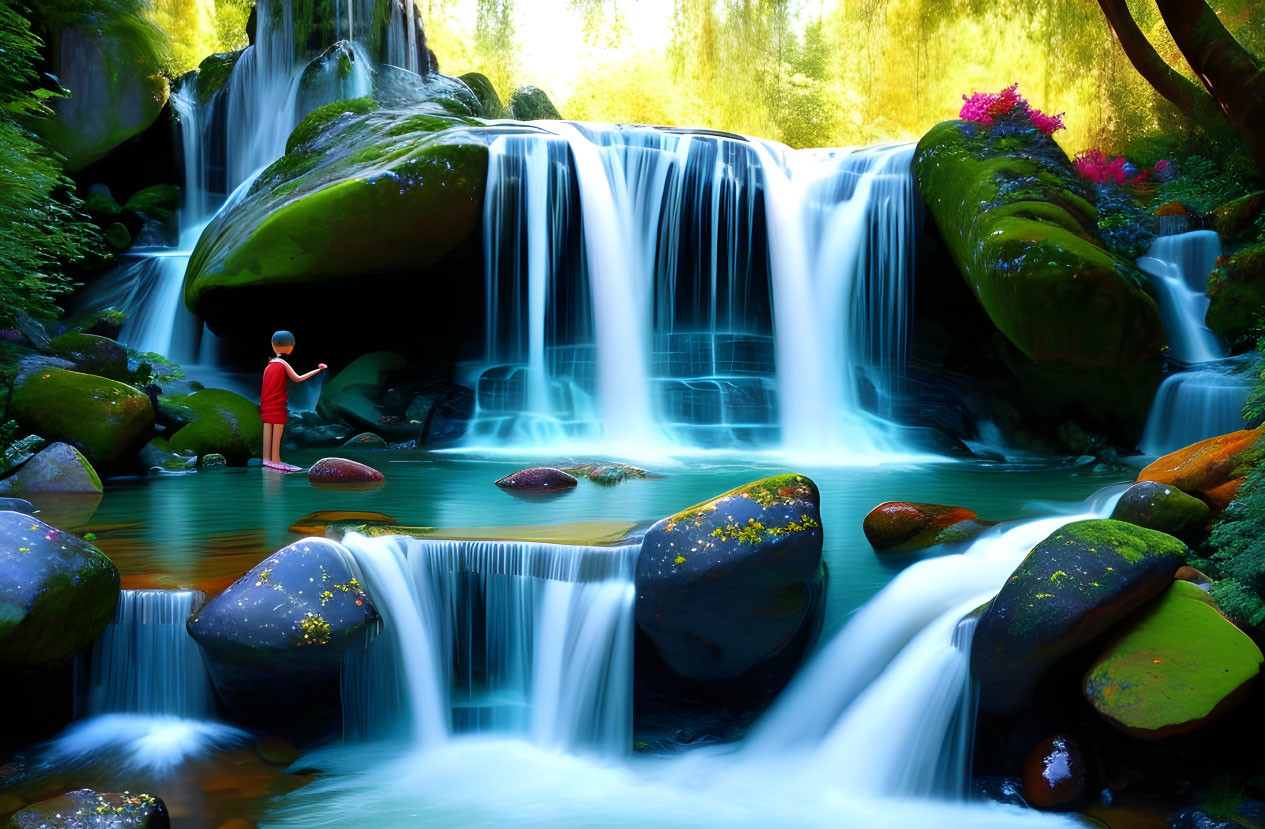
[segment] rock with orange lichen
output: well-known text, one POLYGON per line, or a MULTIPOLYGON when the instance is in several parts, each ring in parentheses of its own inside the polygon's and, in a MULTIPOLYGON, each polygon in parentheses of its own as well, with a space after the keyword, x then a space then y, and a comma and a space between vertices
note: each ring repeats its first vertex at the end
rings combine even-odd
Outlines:
POLYGON ((961 507, 924 503, 889 501, 876 506, 864 519, 863 531, 871 545, 879 552, 909 552, 940 544, 965 542, 973 539, 994 523, 983 521, 971 510, 961 507))
POLYGON ((812 618, 825 578, 822 556, 823 535, 817 486, 806 476, 792 474, 769 477, 730 491, 660 521, 646 533, 636 569, 636 621, 667 665, 681 677, 702 682, 735 678, 786 653, 812 618))
POLYGON ((304 689, 337 681, 344 650, 362 640, 379 616, 351 569, 351 554, 341 545, 328 539, 306 538, 273 554, 205 605, 187 623, 188 631, 201 647, 213 681, 221 696, 232 706, 239 701, 301 693, 304 689))
POLYGON ((1172 485, 1205 501, 1216 511, 1223 510, 1236 495, 1246 475, 1255 466, 1254 451, 1262 433, 1260 428, 1238 431, 1201 441, 1159 458, 1143 469, 1136 480, 1172 485))

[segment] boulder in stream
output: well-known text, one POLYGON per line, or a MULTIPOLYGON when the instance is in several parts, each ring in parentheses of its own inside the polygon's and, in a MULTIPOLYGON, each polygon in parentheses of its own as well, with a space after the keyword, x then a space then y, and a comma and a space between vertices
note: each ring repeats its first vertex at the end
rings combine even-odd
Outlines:
POLYGON ((498 480, 494 483, 500 488, 520 492, 537 493, 541 494, 559 492, 574 488, 579 483, 575 477, 561 470, 550 467, 533 467, 522 469, 498 480))
POLYGON ((1208 521, 1210 511, 1207 504, 1172 485, 1143 480, 1135 484, 1123 493, 1112 513, 1112 518, 1178 536, 1203 527, 1208 521))
POLYGON ((200 645, 217 692, 232 707, 250 711, 337 682, 343 651, 363 640, 377 622, 377 612, 351 570, 351 555, 342 545, 326 539, 306 538, 277 551, 203 606, 187 623, 187 630, 200 645))
POLYGON ((1120 521, 1102 519, 1068 523, 1036 545, 1010 577, 980 619, 972 644, 971 670, 980 683, 980 704, 988 710, 1011 711, 1022 705, 1031 687, 1054 661, 1103 634, 1125 616, 1167 588, 1188 552, 1185 544, 1169 535, 1120 521))
POLYGON ((150 398, 132 386, 97 376, 45 366, 29 373, 14 389, 7 413, 24 427, 46 438, 71 444, 78 449, 97 467, 109 467, 131 456, 148 438, 154 424, 154 413, 150 398))
POLYGON ((196 391, 186 396, 174 397, 169 403, 187 408, 194 418, 170 437, 170 448, 177 453, 191 453, 200 457, 212 453, 222 455, 233 465, 244 465, 248 459, 262 456, 262 430, 259 406, 242 396, 230 391, 210 388, 196 391))
POLYGON ((907 552, 947 543, 962 543, 972 540, 989 527, 993 526, 993 522, 981 521, 974 511, 961 507, 924 503, 889 501, 877 506, 867 514, 863 522, 864 535, 877 552, 907 552))
POLYGON ((90 789, 80 789, 49 799, 30 804, 12 816, 5 829, 169 829, 171 823, 167 807, 161 799, 145 793, 99 793, 90 789))
POLYGON ((811 610, 824 585, 823 542, 818 489, 811 479, 795 473, 763 479, 731 490, 656 523, 645 535, 636 570, 636 622, 666 664, 682 678, 705 682, 734 679, 785 654, 805 627, 813 624, 811 610))
POLYGON ((383 473, 365 464, 344 458, 328 457, 318 461, 308 469, 308 478, 311 483, 319 485, 369 485, 382 483, 385 479, 383 473))
POLYGON ((120 577, 114 563, 87 541, 59 530, 25 513, 0 511, 0 667, 6 671, 48 668, 62 663, 97 637, 113 616, 119 593, 120 577))
POLYGON ((36 496, 49 494, 66 495, 94 495, 99 497, 103 491, 101 480, 89 461, 74 447, 66 443, 57 442, 50 445, 39 452, 12 475, 0 481, 0 493, 13 496, 36 496))
POLYGON ((1238 431, 1200 441, 1159 458, 1143 469, 1138 476, 1137 481, 1151 481, 1174 486, 1205 501, 1217 512, 1225 508, 1238 492, 1247 473, 1253 468, 1252 452, 1263 433, 1258 429, 1238 431))

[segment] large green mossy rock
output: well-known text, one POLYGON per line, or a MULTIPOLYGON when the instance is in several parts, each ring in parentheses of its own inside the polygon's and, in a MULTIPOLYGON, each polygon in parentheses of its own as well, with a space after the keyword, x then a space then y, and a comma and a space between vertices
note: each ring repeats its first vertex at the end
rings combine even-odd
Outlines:
POLYGON ((249 458, 262 456, 262 423, 259 406, 233 392, 217 389, 203 389, 186 396, 169 398, 168 402, 174 406, 182 406, 192 413, 193 419, 174 433, 170 439, 169 450, 178 454, 191 452, 198 457, 213 453, 222 454, 232 465, 244 465, 249 458))
POLYGON ((971 670, 980 682, 980 704, 991 710, 1013 710, 1023 703, 1030 688, 1050 664, 1105 632, 1116 622, 1162 591, 1171 581, 1187 555, 1186 545, 1172 536, 1121 521, 1106 519, 1075 522, 1064 526, 1035 546, 1007 581, 980 620, 972 642, 971 670))
POLYGON ((431 284, 420 276, 466 240, 478 240, 488 152, 471 112, 480 106, 467 86, 433 72, 424 82, 411 73, 383 72, 375 76, 375 96, 330 104, 309 114, 289 137, 286 154, 263 173, 241 199, 219 213, 202 234, 192 256, 184 285, 185 302, 218 332, 269 331, 279 327, 333 330, 343 342, 345 331, 340 325, 312 325, 312 314, 341 315, 365 312, 389 328, 388 315, 418 314, 414 304, 392 305, 388 294, 402 290, 440 303, 456 289, 474 290, 437 276, 431 284))
POLYGON ((114 25, 124 26, 126 22, 105 19, 101 28, 91 24, 63 29, 52 44, 54 70, 62 85, 71 92, 71 96, 49 100, 57 118, 32 118, 29 123, 65 158, 67 171, 75 172, 102 158, 127 140, 142 133, 156 121, 167 101, 168 85, 159 68, 138 44, 140 40, 126 35, 116 36, 111 32, 114 25))
POLYGON ((20 512, 0 512, 0 669, 41 669, 62 663, 99 635, 113 615, 119 592, 119 574, 113 563, 90 543, 20 512))
POLYGON ((75 371, 123 382, 129 378, 127 348, 115 341, 104 337, 78 332, 69 332, 52 339, 44 349, 47 354, 69 361, 75 371))
POLYGON ((153 407, 147 396, 131 386, 101 377, 57 368, 46 367, 32 372, 14 389, 7 413, 25 428, 50 440, 62 441, 76 447, 98 468, 108 467, 126 459, 148 439, 154 423, 153 407))
POLYGON ((1248 246, 1218 260, 1218 264, 1209 277, 1207 291, 1210 301, 1206 317, 1207 326, 1233 342, 1248 342, 1254 337, 1259 325, 1261 309, 1265 307, 1265 240, 1248 246))
POLYGON ((1098 232, 1094 192, 1077 174, 1054 140, 1032 129, 1009 135, 965 121, 948 121, 933 127, 920 141, 913 160, 919 191, 956 266, 989 319, 1015 350, 1007 365, 1042 407, 1076 406, 1088 410, 1095 419, 1137 421, 1146 415, 1158 377, 1158 360, 1164 338, 1156 303, 1143 288, 1143 277, 1134 264, 1108 251, 1098 232))
POLYGON ((1159 596, 1119 626, 1119 633, 1085 674, 1083 691, 1093 708, 1110 723, 1141 739, 1157 739, 1194 730, 1244 700, 1265 659, 1255 642, 1222 615, 1212 598, 1201 588, 1187 581, 1175 581, 1159 596))
POLYGON ((471 72, 458 76, 460 80, 468 86, 480 103, 483 117, 491 119, 499 119, 507 117, 506 109, 490 80, 483 73, 471 72))
POLYGON ((814 600, 824 588, 822 557, 823 534, 819 511, 820 495, 811 478, 789 473, 760 480, 722 494, 656 523, 646 534, 636 568, 636 621, 668 666, 684 679, 706 682, 733 679, 775 660, 798 641, 801 630, 810 625, 814 600))
POLYGON ((512 93, 507 103, 507 107, 510 117, 523 121, 544 120, 560 120, 562 116, 544 91, 534 86, 523 86, 512 93))
POLYGON ((196 75, 193 80, 196 84, 196 94, 200 105, 206 105, 227 85, 233 69, 240 58, 244 49, 232 52, 212 54, 203 59, 196 71, 196 75))

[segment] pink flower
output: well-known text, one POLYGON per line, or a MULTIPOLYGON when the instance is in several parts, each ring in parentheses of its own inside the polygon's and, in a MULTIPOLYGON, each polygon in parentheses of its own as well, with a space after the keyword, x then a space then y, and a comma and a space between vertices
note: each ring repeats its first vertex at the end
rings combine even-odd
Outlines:
POLYGON ((1028 107, 1028 113, 1029 119, 1033 126, 1048 136, 1061 129, 1065 129, 1064 117, 1065 113, 1060 113, 1053 115, 1048 115, 1032 107, 1028 107))
POLYGON ((996 119, 1020 108, 1027 113, 1030 123, 1046 135, 1065 128, 1064 113, 1053 115, 1047 115, 1031 106, 1025 98, 1018 93, 1018 84, 1015 83, 998 93, 982 93, 976 92, 969 96, 963 95, 964 103, 959 112, 959 117, 989 127, 995 123, 996 119))

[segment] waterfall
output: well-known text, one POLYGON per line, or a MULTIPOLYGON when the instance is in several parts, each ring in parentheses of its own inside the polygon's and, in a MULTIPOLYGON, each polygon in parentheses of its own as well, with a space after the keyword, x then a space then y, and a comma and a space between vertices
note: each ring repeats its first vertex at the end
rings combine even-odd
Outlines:
POLYGON ((565 440, 636 449, 781 443, 794 450, 828 451, 850 459, 872 459, 899 446, 881 416, 890 416, 902 392, 918 212, 910 170, 912 145, 859 150, 793 151, 773 143, 714 133, 661 128, 546 121, 508 130, 492 140, 484 212, 487 343, 468 443, 547 447, 565 440))
POLYGON ((131 713, 200 718, 210 717, 214 712, 212 687, 197 646, 187 632, 184 624, 206 597, 198 590, 122 590, 120 594, 114 617, 104 632, 93 644, 83 708, 87 714, 131 713))
POLYGON ((1213 231, 1194 231, 1177 235, 1156 237, 1146 255, 1138 260, 1138 267, 1151 277, 1150 283, 1156 295, 1173 360, 1186 364, 1203 363, 1225 356, 1225 351, 1217 336, 1203 323, 1210 302, 1205 294, 1207 279, 1221 251, 1219 235, 1213 231))
POLYGON ((1215 231, 1196 231, 1156 237, 1146 256, 1138 260, 1139 267, 1152 278, 1150 283, 1156 295, 1173 360, 1185 367, 1165 379, 1157 391, 1139 446, 1145 454, 1161 455, 1209 437, 1244 428, 1240 413, 1252 382, 1244 367, 1232 360, 1225 360, 1226 351, 1222 342, 1204 323, 1209 301, 1205 293, 1207 278, 1221 252, 1220 238, 1215 231))
POLYGON ((185 760, 243 740, 247 735, 243 731, 214 721, 214 691, 197 646, 186 630, 186 621, 206 597, 195 590, 122 590, 113 619, 75 668, 82 681, 76 715, 82 716, 46 747, 39 762, 54 768, 115 761, 121 767, 163 775, 174 770, 185 760))
POLYGON ((422 540, 403 537, 366 538, 352 534, 345 539, 383 620, 383 630, 366 648, 350 652, 344 671, 344 722, 349 738, 382 739, 407 735, 409 744, 433 748, 454 733, 516 734, 542 746, 617 756, 631 751, 632 699, 633 570, 637 546, 607 548, 516 542, 422 540))

